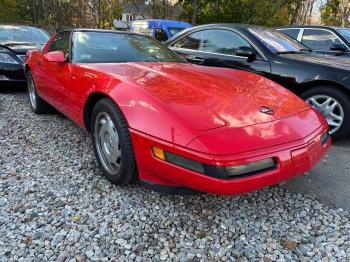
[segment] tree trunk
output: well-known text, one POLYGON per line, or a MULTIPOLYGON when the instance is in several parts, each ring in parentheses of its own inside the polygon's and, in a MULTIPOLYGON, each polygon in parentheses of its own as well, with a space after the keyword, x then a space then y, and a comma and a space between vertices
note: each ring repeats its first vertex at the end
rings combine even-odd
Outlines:
POLYGON ((340 10, 340 16, 342 21, 342 25, 343 27, 347 27, 349 25, 350 11, 350 4, 349 0, 341 0, 339 4, 340 10))
POLYGON ((299 0, 298 2, 295 9, 293 13, 290 21, 290 25, 292 25, 296 24, 298 17, 299 12, 300 12, 301 3, 299 0))
POLYGON ((198 12, 198 0, 192 0, 192 6, 193 10, 192 15, 192 24, 193 26, 196 25, 197 16, 198 12))

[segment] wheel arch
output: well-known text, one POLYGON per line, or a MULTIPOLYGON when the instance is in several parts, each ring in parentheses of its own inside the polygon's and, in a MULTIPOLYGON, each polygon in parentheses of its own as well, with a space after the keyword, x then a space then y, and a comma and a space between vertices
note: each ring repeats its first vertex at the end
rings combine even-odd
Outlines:
POLYGON ((339 90, 340 91, 345 93, 350 96, 350 87, 348 87, 344 85, 334 81, 328 80, 316 80, 308 82, 307 82, 300 85, 299 88, 296 89, 297 94, 300 95, 307 90, 319 86, 328 86, 333 87, 339 90))
POLYGON ((93 109, 97 102, 101 100, 102 99, 107 98, 115 102, 111 97, 104 93, 100 92, 94 92, 90 94, 86 100, 83 111, 83 119, 85 128, 88 132, 92 131, 90 130, 91 122, 91 117, 93 109))

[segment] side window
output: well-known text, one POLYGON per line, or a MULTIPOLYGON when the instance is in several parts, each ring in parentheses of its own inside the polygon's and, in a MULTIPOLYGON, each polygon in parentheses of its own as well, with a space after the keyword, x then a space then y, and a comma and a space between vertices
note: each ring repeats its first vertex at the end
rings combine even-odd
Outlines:
POLYGON ((174 47, 188 49, 195 50, 199 50, 200 48, 202 32, 196 32, 180 39, 179 41, 175 42, 172 46, 174 47))
POLYGON ((168 38, 165 31, 164 30, 160 28, 156 28, 155 31, 155 39, 156 39, 161 42, 168 40, 168 38))
POLYGON ((235 55, 237 48, 245 46, 246 47, 251 47, 251 45, 243 38, 237 34, 231 31, 225 30, 204 30, 203 33, 203 38, 202 51, 221 54, 235 55))
POLYGON ((335 44, 342 44, 340 40, 334 34, 330 32, 325 30, 311 29, 305 29, 303 34, 302 41, 303 44, 314 50, 320 50, 329 51, 332 45, 335 44))
POLYGON ((287 35, 296 40, 298 39, 298 34, 299 36, 300 29, 279 29, 281 30, 277 30, 287 35))
POLYGON ((62 32, 57 35, 51 45, 49 46, 48 51, 48 52, 59 51, 63 51, 66 58, 69 54, 70 45, 70 32, 62 32))

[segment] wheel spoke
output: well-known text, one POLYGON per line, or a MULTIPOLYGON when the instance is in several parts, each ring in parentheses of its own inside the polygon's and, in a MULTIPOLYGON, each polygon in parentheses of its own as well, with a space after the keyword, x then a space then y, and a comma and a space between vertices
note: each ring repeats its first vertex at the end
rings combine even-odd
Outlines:
POLYGON ((113 150, 112 150, 108 153, 110 154, 106 153, 106 157, 110 164, 114 164, 117 160, 113 150))
POLYGON ((338 127, 342 124, 338 122, 335 122, 335 121, 331 119, 327 119, 328 125, 331 126, 338 127))
POLYGON ((324 111, 328 108, 330 104, 333 100, 333 99, 329 97, 330 98, 325 99, 327 100, 321 104, 320 107, 321 110, 324 111))
POLYGON ((332 111, 329 115, 330 118, 337 121, 342 121, 343 119, 343 117, 336 115, 335 115, 332 111))
POLYGON ((325 113, 327 114, 331 114, 336 108, 339 104, 337 104, 339 103, 333 100, 333 103, 332 104, 327 106, 325 109, 325 113))
POLYGON ((320 111, 321 105, 317 102, 315 98, 312 97, 308 99, 307 102, 317 110, 320 111))

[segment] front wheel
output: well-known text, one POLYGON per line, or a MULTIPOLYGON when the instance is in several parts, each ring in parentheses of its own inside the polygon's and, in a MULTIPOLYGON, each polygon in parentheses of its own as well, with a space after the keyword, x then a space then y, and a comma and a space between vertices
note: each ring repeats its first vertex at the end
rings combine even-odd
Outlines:
POLYGON ((105 177, 113 183, 119 185, 124 185, 128 184, 134 180, 136 176, 136 163, 131 139, 127 123, 121 111, 112 100, 106 98, 99 101, 95 106, 92 113, 91 130, 93 144, 96 157, 105 177))
POLYGON ((333 140, 338 140, 345 137, 350 134, 350 97, 346 93, 341 91, 334 87, 328 86, 321 86, 319 87, 315 87, 306 91, 302 93, 301 97, 324 116, 329 126, 329 132, 333 140))

